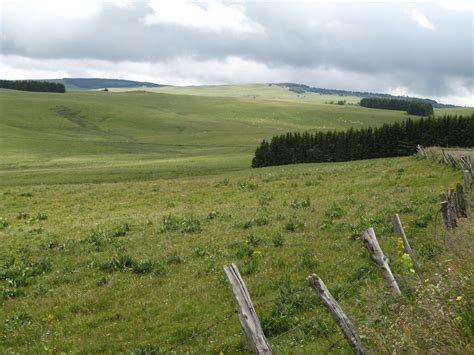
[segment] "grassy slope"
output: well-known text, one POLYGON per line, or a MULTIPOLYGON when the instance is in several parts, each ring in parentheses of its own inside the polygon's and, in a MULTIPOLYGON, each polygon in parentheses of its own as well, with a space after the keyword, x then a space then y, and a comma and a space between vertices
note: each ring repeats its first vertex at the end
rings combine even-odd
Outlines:
MULTIPOLYGON (((315 93, 308 92, 303 94, 298 94, 278 85, 260 84, 248 84, 244 85, 222 85, 206 86, 166 87, 156 88, 138 87, 133 90, 143 90, 158 93, 164 93, 182 95, 194 95, 201 96, 222 97, 245 98, 260 100, 272 100, 296 102, 302 103, 323 104, 340 100, 346 100, 346 102, 355 104, 359 102, 360 98, 354 96, 322 95, 315 93)), ((111 90, 117 92, 125 92, 131 90, 126 88, 116 88, 111 90)))
MULTIPOLYGON (((260 100, 246 97, 211 97, 140 92, 116 93, 71 91, 64 95, 0 91, 0 216, 10 223, 0 230, 0 268, 10 270, 10 282, 0 279, 0 291, 6 296, 16 291, 18 298, 2 301, 0 316, 0 352, 72 351, 86 353, 132 351, 144 346, 168 348, 231 313, 234 305, 220 267, 233 260, 246 272, 245 279, 274 349, 285 354, 296 349, 303 353, 320 353, 340 337, 335 325, 303 281, 310 271, 319 273, 333 292, 343 298, 342 305, 363 335, 368 348, 376 352, 401 352, 434 349, 449 353, 472 350, 469 330, 468 285, 472 271, 471 246, 472 227, 458 232, 461 248, 447 249, 437 214, 437 193, 460 180, 459 174, 436 163, 409 158, 267 168, 254 170, 247 169, 254 148, 262 138, 290 130, 341 129, 379 124, 408 117, 405 113, 307 102, 298 97, 260 100), (373 225, 392 263, 405 296, 401 301, 392 299, 375 273, 359 240, 354 239, 361 229, 373 225), (425 273, 423 283, 403 271, 387 216, 399 211, 425 273), (99 266, 119 255, 129 255, 136 261, 151 260, 164 266, 167 271, 136 274, 130 271, 108 273, 99 266), (165 215, 179 219, 191 229, 200 221, 201 233, 161 232, 165 215), (51 271, 24 280, 25 263, 44 259, 50 261, 51 271), (131 227, 126 236, 110 238, 91 230, 108 231, 126 223, 131 227), (278 339, 274 337, 316 315, 317 320, 278 339), (290 220, 305 223, 304 229, 293 232, 287 229, 290 220), (275 247, 273 239, 279 233, 285 241, 283 246, 275 247), (458 294, 466 294, 464 302, 452 301, 458 294), (307 197, 311 202, 307 209, 300 205, 307 197), (38 213, 47 214, 47 220, 37 220, 38 213), (5 264, 11 258, 16 258, 16 264, 5 264), (106 181, 119 183, 90 184, 106 181)), ((247 349, 235 315, 176 351, 233 353, 247 349)), ((347 352, 343 342, 335 348, 347 352)))
POLYGON ((64 94, 32 93, 4 90, 0 90, 0 148, 3 154, 0 158, 0 184, 14 184, 115 181, 134 180, 148 180, 159 177, 173 177, 185 175, 207 174, 244 169, 248 167, 255 148, 262 139, 289 131, 340 129, 376 125, 406 118, 406 113, 383 110, 371 110, 354 106, 340 106, 288 101, 159 94, 146 92, 117 93, 72 91, 64 94))
MULTIPOLYGON (((171 86, 156 88, 139 87, 135 88, 116 88, 110 90, 118 92, 125 92, 133 90, 141 90, 159 93, 164 93, 180 95, 190 95, 220 97, 249 98, 252 99, 286 101, 302 103, 322 104, 326 104, 332 101, 346 100, 348 104, 358 104, 360 101, 360 97, 350 96, 328 95, 323 95, 309 92, 302 94, 294 93, 283 87, 269 84, 248 84, 244 85, 225 85, 175 87, 171 86)), ((435 115, 453 114, 462 115, 469 115, 474 114, 474 107, 460 107, 458 108, 453 108, 435 109, 435 115)))
MULTIPOLYGON (((470 349, 468 326, 462 322, 469 322, 468 299, 465 288, 472 270, 472 260, 460 268, 461 257, 452 258, 443 242, 444 234, 437 214, 438 192, 460 180, 460 174, 433 162, 401 158, 346 163, 301 165, 250 170, 207 177, 127 183, 5 187, 1 189, 0 215, 11 223, 0 231, 0 267, 11 258, 33 262, 45 259, 51 263, 51 271, 29 278, 27 285, 17 287, 24 295, 3 302, 0 316, 0 352, 30 353, 55 350, 87 353, 132 351, 143 347, 168 348, 183 341, 229 314, 230 318, 177 349, 178 353, 233 353, 247 349, 236 315, 232 315, 234 304, 220 267, 234 260, 240 267, 272 345, 276 353, 320 353, 341 336, 334 323, 305 282, 305 276, 317 272, 336 295, 362 335, 366 346, 373 352, 410 352, 437 349, 447 354, 470 349), (396 301, 387 292, 357 236, 360 230, 370 225, 374 227, 388 256, 405 297, 396 301), (425 275, 422 282, 402 269, 388 221, 389 214, 399 212, 425 275), (166 269, 166 273, 107 272, 99 267, 119 255, 127 255, 138 261, 146 259, 161 263, 166 269), (164 216, 185 218, 191 228, 191 216, 201 222, 201 233, 173 231, 161 232, 164 216), (91 230, 110 230, 125 223, 131 227, 126 236, 104 239, 91 238, 91 230), (279 338, 274 337, 314 317, 306 326, 279 338), (287 225, 291 221, 305 223, 301 230, 289 231, 287 225), (273 239, 280 234, 284 240, 283 246, 275 246, 273 239), (34 220, 38 213, 47 214, 47 220, 34 220), (20 211, 29 214, 25 219, 16 219, 20 211), (448 279, 444 265, 453 265, 448 279), (453 301, 457 295, 464 295, 464 302, 453 301), (307 197, 311 206, 300 206, 307 197), (425 334, 430 328, 440 335, 425 334), (436 315, 439 309, 446 313, 436 315)), ((472 228, 463 240, 466 250, 472 249, 472 228)), ((333 351, 348 351, 343 341, 333 351)), ((0 281, 1 290, 12 287, 7 281, 0 281)))

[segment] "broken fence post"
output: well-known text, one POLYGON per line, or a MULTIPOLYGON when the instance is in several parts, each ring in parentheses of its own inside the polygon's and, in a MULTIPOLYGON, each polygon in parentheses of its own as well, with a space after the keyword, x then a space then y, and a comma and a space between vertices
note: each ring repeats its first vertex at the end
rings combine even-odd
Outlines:
POLYGON ((315 273, 306 278, 309 283, 333 317, 342 331, 354 354, 365 354, 365 351, 362 345, 362 343, 354 327, 351 322, 327 288, 321 278, 319 278, 315 273))
POLYGON ((466 202, 466 206, 467 210, 470 210, 472 205, 472 198, 471 179, 471 175, 469 171, 467 170, 466 170, 463 172, 464 182, 465 198, 466 202))
POLYGON ((378 267, 381 275, 387 284, 394 294, 398 295, 402 294, 388 264, 388 260, 384 254, 378 242, 373 228, 370 228, 362 233, 362 239, 371 257, 378 267))
POLYGON ((236 265, 232 263, 230 265, 224 266, 224 270, 238 305, 238 313, 240 322, 249 344, 254 354, 273 354, 270 346, 265 336, 259 320, 254 308, 246 286, 242 278, 236 265))
POLYGON ((421 271, 419 267, 413 252, 409 243, 403 227, 400 219, 398 214, 396 214, 391 217, 391 220, 392 224, 395 234, 401 237, 402 238, 405 252, 410 256, 412 262, 413 268, 418 275, 420 275, 421 271))

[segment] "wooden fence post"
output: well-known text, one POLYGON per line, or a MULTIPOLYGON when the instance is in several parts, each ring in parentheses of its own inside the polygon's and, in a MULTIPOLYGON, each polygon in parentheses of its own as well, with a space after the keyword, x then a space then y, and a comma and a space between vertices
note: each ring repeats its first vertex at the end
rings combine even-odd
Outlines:
POLYGON ((327 288, 322 280, 315 273, 306 278, 310 285, 314 290, 333 317, 342 331, 354 354, 366 354, 359 336, 351 322, 327 288))
POLYGON ((442 149, 441 153, 442 151, 442 154, 443 162, 448 165, 449 163, 449 162, 444 151, 444 149, 442 149))
POLYGON ((458 214, 462 217, 467 217, 466 206, 466 205, 463 186, 459 183, 457 183, 456 186, 455 193, 455 197, 456 207, 458 214))
POLYGON ((440 204, 440 209, 442 221, 446 229, 447 230, 448 230, 452 229, 451 224, 451 222, 449 214, 449 209, 448 202, 446 201, 441 201, 440 204))
POLYGON ((230 265, 224 266, 224 270, 238 305, 238 313, 240 322, 249 344, 254 354, 260 355, 263 354, 273 354, 270 346, 265 336, 259 320, 254 308, 246 286, 242 278, 236 265, 232 263, 230 265))
POLYGON ((440 206, 440 210, 442 214, 443 221, 444 223, 444 218, 447 218, 447 224, 445 224, 447 230, 451 230, 456 228, 457 224, 456 220, 456 216, 452 209, 447 196, 446 193, 442 192, 440 194, 440 199, 441 203, 440 206), (444 205, 443 202, 447 202, 444 205))
POLYGON ((409 243, 403 227, 400 219, 398 214, 396 214, 391 217, 391 220, 395 234, 401 237, 402 238, 405 251, 410 257, 413 265, 413 268, 419 276, 421 273, 421 271, 417 263, 416 259, 409 243))
POLYGON ((447 198, 452 224, 453 229, 457 227, 457 218, 456 199, 454 190, 448 188, 448 193, 447 198))
POLYGON ((373 228, 370 228, 362 233, 362 239, 371 257, 376 264, 379 268, 381 275, 394 294, 398 295, 402 294, 388 264, 388 260, 383 253, 378 242, 373 228))
POLYGON ((466 169, 463 173, 464 181, 464 189, 466 194, 465 196, 466 202, 466 206, 467 210, 470 210, 472 205, 472 198, 471 179, 471 175, 469 171, 467 170, 466 169))
POLYGON ((423 147, 424 146, 418 145, 416 147, 418 153, 424 157, 425 158, 427 158, 427 155, 423 147))

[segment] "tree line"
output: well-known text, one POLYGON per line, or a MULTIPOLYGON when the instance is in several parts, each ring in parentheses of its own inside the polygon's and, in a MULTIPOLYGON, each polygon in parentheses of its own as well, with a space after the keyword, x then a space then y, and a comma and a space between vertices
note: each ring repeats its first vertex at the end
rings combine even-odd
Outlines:
POLYGON ((360 106, 371 108, 384 109, 405 111, 409 114, 423 116, 428 116, 433 114, 433 105, 429 102, 424 102, 409 100, 372 97, 374 98, 363 98, 360 102, 360 106))
POLYGON ((66 90, 64 84, 60 83, 50 82, 44 81, 22 80, 0 80, 0 88, 3 88, 16 90, 38 92, 49 92, 64 93, 66 90))
POLYGON ((273 137, 270 142, 264 140, 256 150, 252 163, 252 167, 259 167, 300 163, 333 162, 388 157, 412 155, 416 152, 416 144, 427 146, 447 146, 474 147, 474 115, 465 117, 461 116, 444 116, 439 118, 429 117, 416 120, 408 119, 404 121, 387 124, 375 128, 351 129, 344 131, 334 131, 310 133, 289 133, 273 137))

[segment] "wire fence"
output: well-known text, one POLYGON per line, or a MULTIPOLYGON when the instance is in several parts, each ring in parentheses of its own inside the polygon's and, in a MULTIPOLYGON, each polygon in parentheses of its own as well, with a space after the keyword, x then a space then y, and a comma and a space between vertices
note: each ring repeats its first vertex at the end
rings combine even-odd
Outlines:
MULTIPOLYGON (((191 335, 163 351, 163 353, 168 353, 173 351, 192 342, 196 338, 203 336, 228 320, 234 315, 237 314, 237 309, 234 309, 224 314, 224 316, 219 320, 215 321, 201 329, 191 334, 191 335)), ((279 340, 305 326, 310 324, 320 318, 320 315, 310 318, 287 330, 268 339, 272 344, 277 344, 279 340)), ((358 282, 352 284, 341 292, 339 297, 336 298, 337 301, 344 299, 349 293, 353 289, 358 286, 371 275, 374 269, 372 268, 362 276, 358 282)), ((282 294, 280 293, 268 299, 254 304, 254 309, 258 310, 277 301, 282 298, 282 294)), ((344 266, 355 259, 357 255, 352 253, 333 266, 332 270, 336 269, 336 265, 339 267, 344 266)), ((308 285, 304 287, 300 287, 292 290, 292 294, 310 293, 312 292, 308 285)), ((336 346, 343 338, 332 343, 324 353, 326 353, 336 346)), ((329 340, 330 335, 326 335, 324 339, 329 340)))

